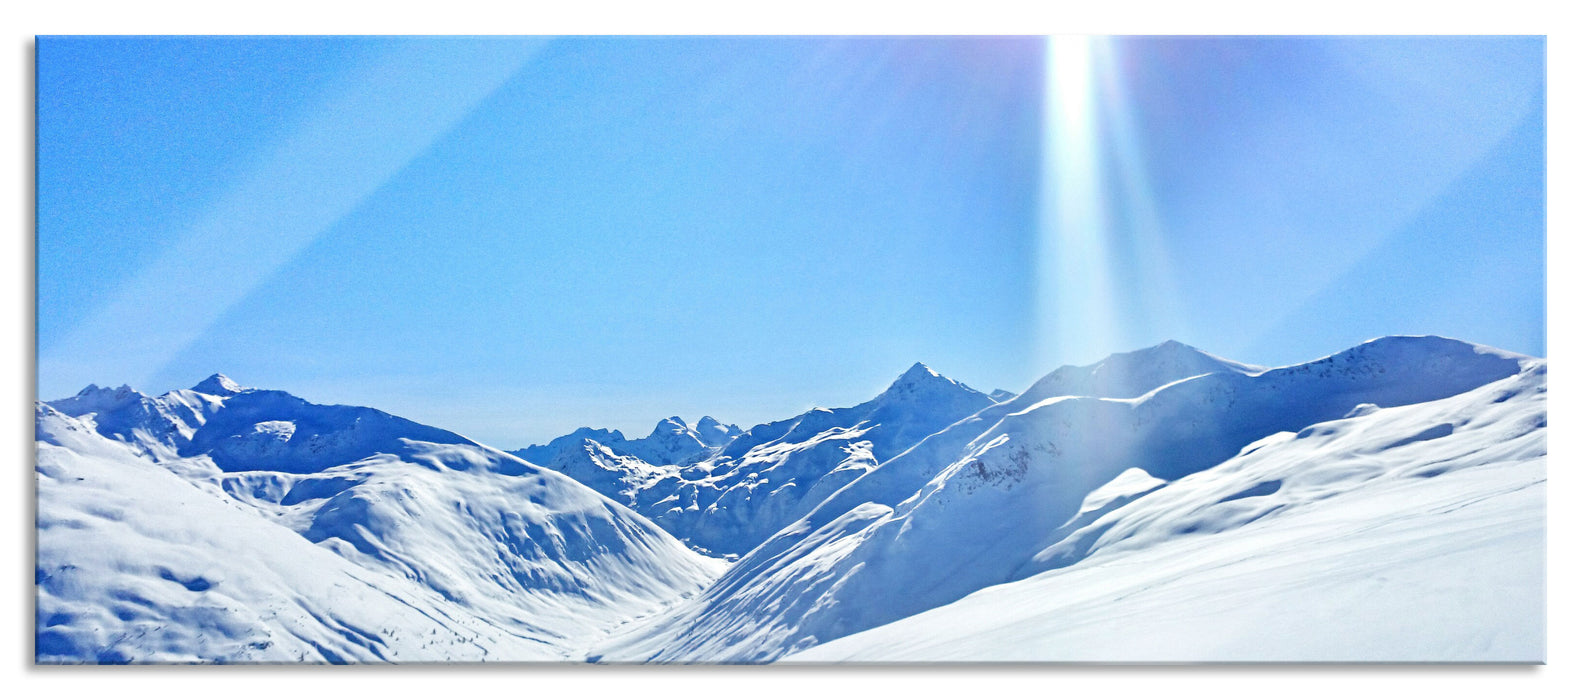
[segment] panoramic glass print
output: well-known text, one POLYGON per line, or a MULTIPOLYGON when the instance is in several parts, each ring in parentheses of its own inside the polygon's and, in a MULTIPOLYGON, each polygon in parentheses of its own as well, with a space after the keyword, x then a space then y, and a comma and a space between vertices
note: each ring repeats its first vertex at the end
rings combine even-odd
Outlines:
POLYGON ((1545 657, 1545 40, 1541 37, 40 37, 37 41, 37 322, 35 647, 36 663, 461 662, 663 663, 1388 661, 1541 663, 1545 657))

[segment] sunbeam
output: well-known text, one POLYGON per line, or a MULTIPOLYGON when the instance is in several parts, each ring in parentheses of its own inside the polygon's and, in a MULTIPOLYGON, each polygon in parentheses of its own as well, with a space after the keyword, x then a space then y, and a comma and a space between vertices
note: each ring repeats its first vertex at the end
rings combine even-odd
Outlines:
POLYGON ((1119 66, 1121 44, 1106 40, 1090 41, 1094 86, 1106 148, 1118 209, 1113 215, 1111 234, 1115 249, 1111 251, 1111 264, 1118 275, 1115 291, 1128 302, 1116 322, 1121 327, 1125 346, 1156 342, 1167 337, 1179 339, 1193 335, 1187 325, 1179 286, 1164 240, 1164 231, 1147 166, 1141 135, 1133 114, 1129 89, 1119 66))
POLYGON ((1100 357, 1110 348, 1117 347, 1116 311, 1108 237, 1109 224, 1102 188, 1103 175, 1096 109, 1092 39, 1082 36, 1051 37, 1048 48, 1044 115, 1045 135, 1040 190, 1037 345, 1037 361, 1042 367, 1100 357))

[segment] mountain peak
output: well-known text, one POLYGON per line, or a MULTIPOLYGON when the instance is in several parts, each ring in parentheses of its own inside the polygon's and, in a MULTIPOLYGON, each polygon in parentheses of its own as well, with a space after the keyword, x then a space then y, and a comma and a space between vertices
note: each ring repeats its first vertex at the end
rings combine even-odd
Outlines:
POLYGON ((1155 345, 1131 351, 1113 353, 1105 358, 1102 362, 1121 361, 1141 362, 1146 361, 1156 361, 1166 357, 1197 356, 1210 357, 1208 354, 1195 347, 1173 339, 1169 339, 1155 345))
POLYGON ((902 388, 919 386, 939 382, 944 382, 952 384, 956 383, 933 370, 921 362, 916 362, 893 381, 886 393, 902 388))
POLYGON ((1092 365, 1080 366, 1066 365, 1041 378, 1021 396, 1021 402, 1030 403, 1054 396, 1071 395, 1117 398, 1134 398, 1168 383, 1200 374, 1223 372, 1249 373, 1264 369, 1215 356, 1177 340, 1167 340, 1153 346, 1131 351, 1115 353, 1092 365))
POLYGON ((731 439, 742 434, 742 430, 734 424, 725 424, 710 416, 705 415, 699 419, 694 429, 700 441, 711 447, 718 447, 723 445, 731 439))
POLYGON ((702 433, 713 431, 720 431, 735 434, 740 433, 741 429, 737 425, 724 423, 713 417, 708 415, 703 415, 692 428, 696 431, 702 433))
POLYGON ((1206 352, 1194 346, 1171 339, 1152 346, 1132 351, 1115 353, 1107 357, 1096 365, 1081 369, 1097 369, 1102 366, 1124 365, 1136 369, 1169 365, 1196 367, 1202 371, 1216 371, 1227 369, 1238 371, 1255 371, 1262 368, 1225 359, 1206 352))
POLYGON ((916 362, 902 374, 882 393, 874 400, 887 399, 908 402, 922 396, 938 398, 960 394, 978 396, 982 394, 964 384, 937 372, 921 362, 916 362))
POLYGON ((685 434, 691 430, 686 422, 678 416, 671 416, 658 422, 649 437, 654 437, 672 434, 685 434))
POLYGON ((235 382, 224 374, 216 373, 192 387, 192 391, 217 396, 232 396, 242 392, 246 389, 235 382))
POLYGON ((108 386, 101 387, 91 383, 71 398, 85 400, 120 400, 135 395, 142 395, 125 383, 116 389, 108 386))

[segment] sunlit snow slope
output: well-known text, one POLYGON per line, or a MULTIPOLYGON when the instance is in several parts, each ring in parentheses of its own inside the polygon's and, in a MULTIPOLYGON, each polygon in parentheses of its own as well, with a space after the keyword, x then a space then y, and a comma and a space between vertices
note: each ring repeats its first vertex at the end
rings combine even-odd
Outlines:
POLYGON ((187 662, 545 660, 624 662, 1407 660, 1536 661, 1544 659, 1545 361, 1440 337, 1385 337, 1310 363, 1270 369, 1233 362, 1172 342, 1049 373, 1021 394, 988 396, 917 364, 871 401, 738 430, 709 419, 694 425, 670 418, 642 441, 588 428, 524 452, 545 465, 370 408, 316 405, 286 393, 245 388, 220 375, 159 397, 99 387, 36 407, 38 527, 36 647, 38 662, 187 662))
POLYGON ((606 629, 692 593, 718 573, 723 563, 695 554, 653 524, 574 481, 450 433, 365 408, 314 405, 281 392, 246 390, 208 395, 208 385, 156 397, 96 390, 37 408, 38 467, 37 654, 39 661, 326 661, 555 660, 601 636, 606 629))
MULTIPOLYGON (((995 405, 928 438, 856 480, 744 557, 699 597, 616 635, 590 655, 608 660, 711 660, 768 661, 960 600, 973 592, 1086 560, 1109 518, 1124 512, 1151 523, 1135 542, 1215 537, 1233 541, 1241 524, 1287 514, 1341 507, 1331 497, 1380 488, 1364 475, 1422 470, 1402 483, 1456 491, 1432 481, 1435 469, 1514 462, 1542 482, 1544 362, 1444 338, 1393 336, 1304 365, 1267 370, 1225 363, 1175 344, 1112 358, 1094 369, 1056 372, 1013 401, 995 405), (1263 457, 1284 470, 1216 491, 1202 514, 1160 504, 1226 472, 1239 473, 1240 455, 1256 442, 1259 454, 1284 438, 1299 446, 1263 457), (1113 363, 1116 376, 1156 376, 1168 382, 1133 397, 1140 385, 1085 381, 1113 363), (1351 445, 1329 434, 1368 425, 1366 445, 1351 445), (1455 449, 1460 461, 1445 467, 1436 449, 1455 449), (1354 424, 1318 425, 1353 415, 1354 424), (1165 364, 1181 366, 1182 372, 1157 372, 1165 364), (1170 380, 1198 368, 1207 372, 1170 380)), ((1388 533, 1413 508, 1412 489, 1404 485, 1387 503, 1396 511, 1372 511, 1368 532, 1388 533)), ((1505 503, 1519 512, 1501 516, 1542 525, 1542 499, 1505 503)), ((1529 601, 1541 601, 1541 576, 1517 578, 1529 601)), ((1398 559, 1389 540, 1358 542, 1386 559, 1398 559)), ((1349 659, 1378 659, 1386 647, 1356 646, 1349 659)), ((1234 585, 1257 589, 1283 579, 1248 576, 1234 585)), ((1378 625, 1373 618, 1349 616, 1335 625, 1378 625)), ((1254 557, 1257 544, 1226 546, 1254 557)), ((1516 655, 1536 653, 1531 644, 1516 642, 1516 655)), ((1223 624, 1240 627, 1255 622, 1229 616, 1223 624)), ((1530 642, 1530 630, 1502 630, 1530 642)), ((1527 489, 1535 479, 1522 477, 1511 483, 1527 489)), ((1326 569, 1315 561, 1306 572, 1315 575, 1326 569)), ((1173 598, 1190 608, 1190 594, 1173 598)), ((1392 647, 1404 659, 1416 652, 1392 647)), ((1409 635, 1417 621, 1402 622, 1409 635)))
POLYGON ((1543 364, 1515 376, 1450 399, 1396 408, 1358 411, 1355 416, 1265 438, 1225 463, 1155 489, 1108 512, 1069 525, 1027 564, 1031 578, 980 590, 959 601, 790 656, 787 661, 1265 661, 1476 661, 1539 662, 1544 659, 1545 417, 1543 364))

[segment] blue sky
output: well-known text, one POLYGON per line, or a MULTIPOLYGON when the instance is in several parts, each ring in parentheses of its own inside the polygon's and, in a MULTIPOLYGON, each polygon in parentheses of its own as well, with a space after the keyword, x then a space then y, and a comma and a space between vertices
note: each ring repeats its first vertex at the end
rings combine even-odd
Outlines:
POLYGON ((1020 390, 1051 369, 1174 338, 1238 360, 1272 366, 1311 359, 1386 333, 1434 333, 1544 355, 1545 46, 1541 38, 1120 38, 1078 42, 1029 38, 40 39, 38 43, 38 388, 44 399, 72 394, 90 381, 164 392, 221 370, 245 384, 285 389, 317 402, 371 405, 511 449, 589 424, 643 434, 661 417, 710 415, 743 425, 867 399, 916 360, 980 388, 1020 390))

